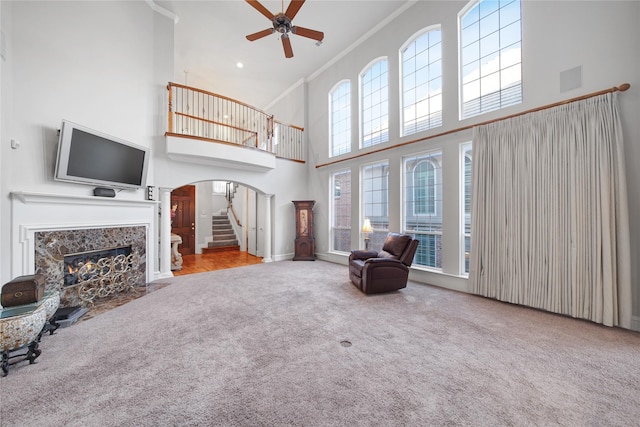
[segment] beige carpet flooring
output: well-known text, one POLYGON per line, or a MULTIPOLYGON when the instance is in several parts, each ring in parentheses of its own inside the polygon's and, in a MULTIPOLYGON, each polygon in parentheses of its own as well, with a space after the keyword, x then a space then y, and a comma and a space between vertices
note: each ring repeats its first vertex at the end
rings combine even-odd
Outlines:
POLYGON ((640 426, 640 334, 415 283, 396 293, 365 297, 348 281, 347 267, 329 263, 284 261, 186 276, 160 281, 165 287, 41 339, 42 354, 35 364, 22 363, 10 368, 8 377, 0 378, 0 426, 466 426, 640 426))

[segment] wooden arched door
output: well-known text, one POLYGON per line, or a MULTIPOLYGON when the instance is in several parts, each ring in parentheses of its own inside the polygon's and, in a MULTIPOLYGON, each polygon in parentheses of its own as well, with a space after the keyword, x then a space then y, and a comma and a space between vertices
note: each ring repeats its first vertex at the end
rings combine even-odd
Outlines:
POLYGON ((178 235, 182 238, 182 243, 178 249, 181 255, 189 255, 195 253, 195 214, 196 210, 195 195, 195 185, 187 185, 173 190, 171 193, 171 209, 176 212, 172 219, 172 227, 171 232, 178 235))

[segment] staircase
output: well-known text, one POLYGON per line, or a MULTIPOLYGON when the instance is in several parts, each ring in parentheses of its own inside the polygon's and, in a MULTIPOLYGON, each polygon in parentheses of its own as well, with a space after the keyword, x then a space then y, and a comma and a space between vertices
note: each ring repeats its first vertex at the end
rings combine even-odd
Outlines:
POLYGON ((209 242, 207 248, 203 248, 203 253, 215 252, 215 251, 238 250, 240 249, 238 241, 229 219, 227 215, 221 215, 217 216, 212 216, 212 242, 209 242))

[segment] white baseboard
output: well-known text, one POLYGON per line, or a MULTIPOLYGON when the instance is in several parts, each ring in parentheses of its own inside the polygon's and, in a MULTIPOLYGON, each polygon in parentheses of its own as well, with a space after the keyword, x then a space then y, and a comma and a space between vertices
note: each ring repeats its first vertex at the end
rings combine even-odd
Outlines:
POLYGON ((159 272, 154 272, 153 277, 153 281, 158 280, 170 278, 174 277, 173 273, 172 272, 166 273, 162 273, 158 271, 159 272))
POLYGON ((272 255, 272 261, 281 261, 290 260, 293 258, 294 254, 292 253, 290 254, 286 254, 272 255))
POLYGON ((344 255, 343 254, 329 253, 320 253, 316 252, 316 258, 324 261, 331 262, 348 266, 348 254, 344 255))

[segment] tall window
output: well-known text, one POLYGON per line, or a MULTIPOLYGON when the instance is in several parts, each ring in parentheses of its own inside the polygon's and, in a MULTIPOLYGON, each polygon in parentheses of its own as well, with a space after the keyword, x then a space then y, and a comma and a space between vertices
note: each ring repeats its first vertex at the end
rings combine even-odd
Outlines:
POLYGON ((461 13, 459 19, 460 36, 461 108, 460 115, 462 119, 509 106, 522 102, 521 43, 521 17, 520 0, 483 0, 471 2, 461 13))
POLYGON ((377 144, 388 141, 388 63, 387 59, 380 59, 374 63, 361 74, 361 135, 362 147, 368 147, 377 144))
POLYGON ((472 173, 472 147, 470 143, 461 145, 461 180, 462 184, 461 199, 462 231, 463 242, 462 247, 463 272, 469 274, 470 245, 471 231, 471 195, 472 185, 471 181, 472 173))
POLYGON ((362 191, 363 209, 364 217, 369 219, 371 223, 373 231, 369 236, 370 240, 370 244, 369 248, 373 250, 381 250, 389 229, 388 212, 388 163, 384 162, 365 166, 362 169, 362 191))
POLYGON ((405 203, 403 228, 405 233, 410 234, 420 242, 414 260, 415 264, 432 268, 442 269, 442 151, 421 154, 404 159, 405 188, 404 193, 405 203))
POLYGON ((338 84, 330 94, 330 119, 331 152, 331 156, 337 156, 351 152, 351 86, 350 81, 346 80, 338 84))
POLYGON ((442 124, 442 53, 441 32, 439 28, 422 33, 410 40, 401 51, 402 77, 402 107, 403 121, 402 135, 408 135, 443 125, 442 124))
POLYGON ((347 252, 351 251, 351 172, 347 170, 332 173, 331 178, 330 186, 332 193, 332 201, 331 205, 332 213, 331 233, 332 237, 332 250, 336 251, 347 252))

